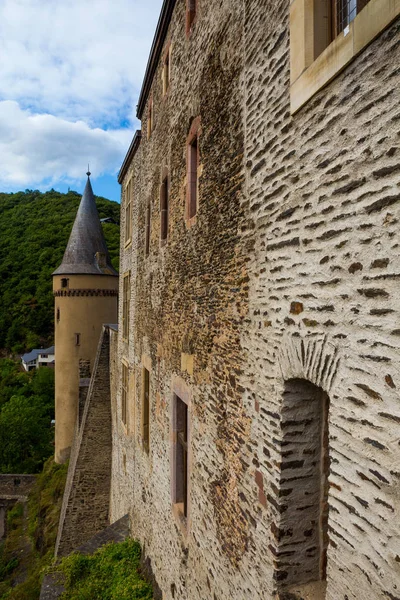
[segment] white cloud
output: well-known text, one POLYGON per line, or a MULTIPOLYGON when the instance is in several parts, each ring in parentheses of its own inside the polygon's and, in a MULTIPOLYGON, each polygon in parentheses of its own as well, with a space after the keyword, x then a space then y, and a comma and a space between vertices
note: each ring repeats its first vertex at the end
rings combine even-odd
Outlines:
POLYGON ((0 92, 2 99, 18 100, 23 105, 73 119, 84 118, 92 122, 116 122, 137 98, 162 0, 2 0, 0 7, 0 92))
POLYGON ((4 183, 29 184, 54 176, 61 178, 75 177, 79 161, 80 175, 88 155, 92 154, 97 172, 113 172, 127 149, 134 129, 137 125, 134 118, 135 109, 162 0, 0 0, 0 190, 4 183), (132 129, 128 134, 121 127, 132 129))
POLYGON ((84 167, 90 160, 90 168, 98 176, 106 172, 116 173, 131 139, 131 132, 127 129, 104 130, 90 127, 82 120, 73 122, 48 114, 35 114, 27 110, 21 110, 17 102, 11 101, 0 102, 0 178, 4 189, 12 189, 15 185, 23 187, 39 186, 45 180, 47 188, 61 180, 72 183, 82 179, 84 167))

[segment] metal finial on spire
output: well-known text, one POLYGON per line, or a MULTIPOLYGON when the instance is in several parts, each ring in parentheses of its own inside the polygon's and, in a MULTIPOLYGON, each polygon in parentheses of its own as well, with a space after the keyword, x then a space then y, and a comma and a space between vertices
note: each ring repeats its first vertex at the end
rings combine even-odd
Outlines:
POLYGON ((91 175, 90 169, 89 166, 89 162, 88 165, 88 169, 87 173, 86 173, 88 177, 91 175))

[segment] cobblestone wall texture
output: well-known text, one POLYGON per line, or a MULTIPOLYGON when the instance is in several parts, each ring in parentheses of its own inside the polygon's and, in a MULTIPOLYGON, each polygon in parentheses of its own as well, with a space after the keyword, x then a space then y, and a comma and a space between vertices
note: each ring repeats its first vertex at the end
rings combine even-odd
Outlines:
POLYGON ((199 1, 195 25, 188 39, 185 35, 185 0, 177 0, 165 44, 171 43, 171 86, 165 98, 162 93, 161 63, 153 79, 154 130, 147 140, 147 106, 142 119, 143 137, 122 184, 133 178, 133 241, 127 248, 121 239, 121 275, 131 270, 130 333, 128 342, 113 334, 111 358, 113 445, 111 520, 130 512, 133 536, 140 538, 165 600, 230 600, 284 598, 300 569, 315 569, 307 564, 325 542, 314 527, 320 510, 315 472, 321 473, 329 450, 329 516, 326 588, 309 597, 315 600, 395 600, 400 598, 399 339, 399 215, 400 157, 398 96, 400 55, 399 22, 393 24, 293 117, 289 111, 289 3, 283 0, 199 1), (189 437, 190 493, 187 528, 171 506, 172 407, 174 391, 189 390, 190 433, 189 437), (195 117, 200 117, 199 148, 199 206, 196 221, 190 228, 185 224, 186 140, 195 117), (142 446, 142 367, 150 371, 150 452, 142 446), (167 245, 160 244, 160 188, 164 172, 169 171, 169 229, 167 245), (121 424, 121 360, 129 364, 128 424, 121 424), (316 432, 325 417, 314 402, 329 396, 328 437, 316 432), (297 409, 296 398, 305 385, 320 389, 297 409), (150 202, 150 256, 145 253, 146 213, 150 202), (295 556, 299 542, 307 561, 295 556), (293 439, 301 440, 302 457, 293 439), (306 502, 316 507, 315 517, 306 502))

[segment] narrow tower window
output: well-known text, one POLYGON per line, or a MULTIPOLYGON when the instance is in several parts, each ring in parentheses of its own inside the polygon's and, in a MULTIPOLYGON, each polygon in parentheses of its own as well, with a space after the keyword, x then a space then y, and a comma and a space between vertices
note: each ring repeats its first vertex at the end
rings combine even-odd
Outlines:
POLYGON ((174 419, 173 427, 174 433, 174 450, 173 455, 174 459, 173 470, 173 502, 176 506, 179 512, 183 517, 187 518, 188 510, 188 480, 189 476, 188 457, 189 430, 188 415, 188 405, 180 398, 175 395, 174 419))
POLYGON ((56 315, 57 322, 61 321, 60 320, 60 310, 61 309, 57 308, 56 315))
POLYGON ((143 380, 142 403, 142 429, 143 447, 148 454, 149 450, 149 439, 150 403, 150 374, 148 369, 143 368, 143 380))
POLYGON ((81 334, 79 333, 75 333, 75 344, 76 346, 80 346, 80 342, 81 334))
POLYGON ((131 179, 128 184, 126 188, 125 197, 125 244, 127 244, 131 241, 132 233, 132 192, 133 188, 132 179, 131 179))
POLYGON ((129 372, 127 364, 124 362, 122 362, 122 379, 121 402, 121 419, 124 425, 127 426, 127 405, 129 390, 129 372))
POLYGON ((150 209, 150 203, 148 203, 146 210, 145 234, 145 255, 148 256, 150 252, 150 216, 151 218, 150 209))
POLYGON ((169 45, 165 53, 165 55, 162 75, 163 87, 163 95, 166 95, 168 91, 170 83, 170 52, 171 46, 169 45))
POLYGON ((122 322, 122 337, 128 342, 129 338, 130 312, 130 272, 124 276, 123 281, 123 299, 122 322))
POLYGON ((67 278, 62 278, 61 281, 61 287, 64 288, 68 288, 69 284, 69 279, 67 278))
POLYGON ((152 97, 151 99, 150 97, 148 110, 147 129, 147 138, 150 138, 151 134, 153 130, 154 124, 153 103, 152 97))
POLYGON ((189 35, 193 25, 196 16, 197 6, 196 7, 197 0, 187 0, 186 11, 186 34, 189 35))
POLYGON ((169 196, 169 192, 168 177, 165 177, 161 186, 160 197, 161 226, 161 240, 166 240, 168 236, 168 214, 169 196))
POLYGON ((197 134, 191 141, 188 146, 187 170, 188 169, 187 175, 188 195, 187 202, 188 218, 191 219, 197 214, 197 196, 198 174, 198 145, 197 134))

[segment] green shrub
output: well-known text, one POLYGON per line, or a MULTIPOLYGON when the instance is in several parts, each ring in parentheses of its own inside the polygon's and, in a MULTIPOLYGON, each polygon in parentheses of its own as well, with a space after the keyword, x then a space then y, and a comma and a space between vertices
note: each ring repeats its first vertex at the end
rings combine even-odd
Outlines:
POLYGON ((75 553, 63 559, 61 564, 56 568, 64 574, 66 583, 66 592, 60 597, 64 600, 152 600, 153 596, 151 586, 143 578, 140 571, 140 563, 141 551, 139 543, 134 540, 130 539, 118 544, 111 543, 101 548, 91 556, 75 553))

